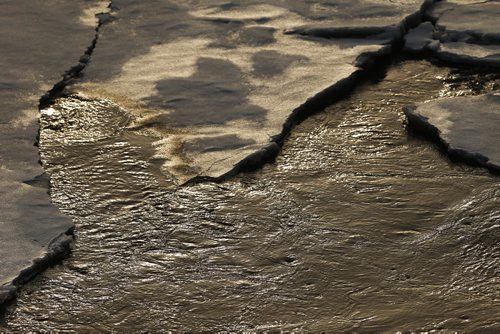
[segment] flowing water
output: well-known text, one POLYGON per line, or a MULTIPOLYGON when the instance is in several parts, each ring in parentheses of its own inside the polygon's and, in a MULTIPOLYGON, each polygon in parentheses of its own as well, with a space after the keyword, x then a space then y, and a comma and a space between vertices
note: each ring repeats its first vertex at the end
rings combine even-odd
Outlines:
POLYGON ((149 158, 153 153, 145 148, 154 140, 122 129, 129 120, 126 113, 110 101, 67 98, 42 115, 41 150, 45 168, 52 176, 52 198, 77 224, 73 256, 27 285, 5 316, 6 330, 129 331, 291 331, 364 332, 433 331, 500 332, 499 285, 500 179, 482 170, 451 162, 430 143, 407 133, 401 108, 407 104, 444 95, 476 94, 498 84, 479 75, 460 75, 421 61, 409 61, 394 65, 382 81, 365 85, 350 98, 308 119, 295 129, 275 164, 221 184, 203 184, 177 188, 160 171, 161 162, 149 158))

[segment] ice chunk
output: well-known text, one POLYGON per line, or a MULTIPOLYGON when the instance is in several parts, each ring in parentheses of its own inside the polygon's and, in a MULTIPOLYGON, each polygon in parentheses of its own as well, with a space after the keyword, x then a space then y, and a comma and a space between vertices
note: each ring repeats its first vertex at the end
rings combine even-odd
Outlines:
POLYGON ((500 93, 476 96, 454 97, 438 99, 405 108, 404 112, 407 117, 409 126, 428 135, 441 143, 449 155, 467 162, 484 167, 496 172, 500 172, 500 147, 498 143, 500 139, 500 133, 497 128, 500 123, 500 93))
POLYGON ((448 43, 442 43, 438 50, 438 57, 444 60, 455 63, 496 67, 500 67, 500 45, 480 45, 461 42, 450 42, 448 43))
POLYGON ((411 30, 405 37, 405 41, 404 50, 408 52, 414 53, 418 53, 423 52, 428 50, 435 51, 439 48, 439 41, 433 39, 434 26, 429 22, 424 22, 416 28, 411 30))

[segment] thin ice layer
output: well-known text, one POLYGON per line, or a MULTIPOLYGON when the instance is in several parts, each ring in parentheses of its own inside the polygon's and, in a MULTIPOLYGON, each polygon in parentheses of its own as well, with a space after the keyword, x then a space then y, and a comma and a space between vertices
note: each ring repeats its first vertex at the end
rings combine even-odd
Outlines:
POLYGON ((313 2, 298 0, 284 2, 268 1, 235 1, 231 3, 215 1, 199 3, 180 1, 163 2, 153 1, 147 9, 138 1, 113 1, 115 21, 102 29, 100 46, 96 51, 86 73, 86 81, 74 89, 91 97, 112 98, 135 114, 136 120, 131 128, 159 136, 155 146, 158 157, 166 159, 164 169, 182 182, 199 175, 217 177, 233 169, 237 163, 256 152, 269 147, 272 137, 280 133, 284 124, 293 111, 318 94, 349 77, 359 69, 355 64, 359 56, 367 53, 386 52, 386 44, 401 36, 404 19, 416 13, 417 18, 423 2, 419 0, 396 3, 369 0, 313 2), (296 31, 315 27, 341 33, 334 38, 302 35, 296 31))
POLYGON ((500 148, 498 144, 500 140, 500 133, 497 128, 500 123, 500 94, 487 94, 478 96, 454 97, 438 99, 405 109, 405 113, 411 126, 431 134, 441 141, 452 156, 483 166, 496 171, 500 171, 500 148))

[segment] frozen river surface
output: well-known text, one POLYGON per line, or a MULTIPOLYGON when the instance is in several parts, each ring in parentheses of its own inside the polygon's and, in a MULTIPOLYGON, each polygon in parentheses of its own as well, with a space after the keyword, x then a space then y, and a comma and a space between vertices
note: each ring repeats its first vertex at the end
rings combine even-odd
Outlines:
POLYGON ((343 0, 221 1, 62 0, 39 2, 0 2, 0 62, 0 197, 0 331, 210 331, 334 331, 361 332, 432 331, 499 332, 499 184, 497 172, 499 157, 497 122, 499 117, 500 5, 498 1, 343 0), (35 276, 67 255, 72 243, 72 256, 39 276, 35 276), (33 146, 40 123, 39 146, 33 146))

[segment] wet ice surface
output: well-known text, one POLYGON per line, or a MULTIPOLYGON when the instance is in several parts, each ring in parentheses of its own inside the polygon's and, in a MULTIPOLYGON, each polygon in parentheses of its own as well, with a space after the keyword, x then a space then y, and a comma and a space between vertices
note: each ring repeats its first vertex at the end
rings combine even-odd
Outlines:
POLYGON ((77 222, 77 239, 72 257, 25 288, 15 306, 6 314, 9 331, 47 330, 118 331, 149 330, 217 331, 243 330, 356 331, 463 330, 469 332, 498 331, 499 224, 500 181, 483 170, 452 164, 428 143, 408 135, 403 125, 402 106, 440 96, 482 93, 489 85, 474 85, 476 76, 448 75, 448 71, 419 61, 396 66, 381 83, 364 87, 349 100, 331 107, 301 124, 291 136, 276 164, 223 184, 204 184, 181 188, 175 187, 158 174, 159 161, 149 160, 143 149, 154 139, 132 134, 112 126, 126 121, 126 114, 109 101, 89 101, 71 98, 54 107, 76 122, 53 128, 57 119, 42 119, 41 149, 46 168, 52 175, 52 199, 77 222), (83 129, 84 125, 105 114, 110 123, 83 129))
POLYGON ((219 177, 232 170, 234 165, 253 153, 269 146, 272 137, 278 135, 290 114, 308 100, 354 74, 360 68, 355 65, 361 54, 386 51, 390 43, 401 37, 409 16, 418 21, 423 0, 390 1, 368 0, 344 1, 315 1, 289 0, 285 1, 237 0, 229 2, 211 1, 153 1, 146 6, 143 1, 125 1, 115 0, 112 6, 114 20, 100 29, 100 43, 93 55, 82 82, 72 88, 93 97, 110 98, 128 107, 129 111, 136 116, 135 128, 154 132, 159 138, 155 144, 156 154, 164 159, 164 168, 181 183, 197 176, 219 177), (324 29, 337 35, 332 38, 297 33, 301 31, 313 32, 324 29))

